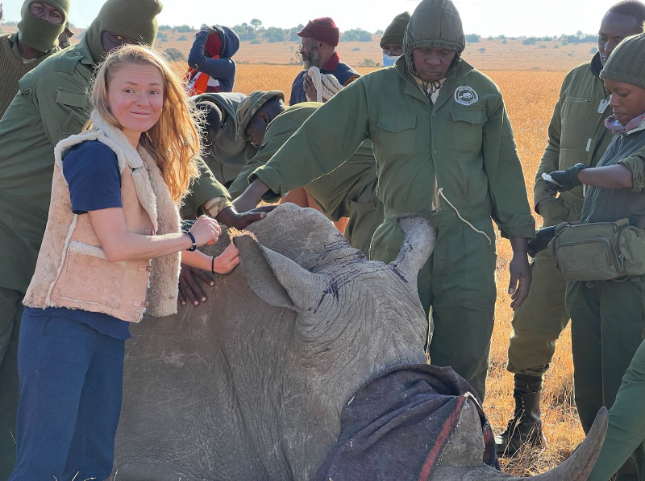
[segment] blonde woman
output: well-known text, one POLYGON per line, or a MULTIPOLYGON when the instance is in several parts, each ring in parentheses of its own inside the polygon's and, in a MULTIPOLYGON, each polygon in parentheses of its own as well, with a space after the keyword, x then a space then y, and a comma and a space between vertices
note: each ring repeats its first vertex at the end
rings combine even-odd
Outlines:
POLYGON ((157 54, 142 46, 126 46, 111 53, 99 69, 91 96, 94 110, 85 132, 58 143, 48 223, 34 275, 25 298, 19 352, 20 398, 17 433, 18 459, 11 481, 106 479, 112 471, 115 434, 121 409, 124 343, 129 336, 129 322, 139 322, 145 311, 154 316, 166 316, 176 311, 180 262, 224 275, 239 263, 237 250, 231 246, 215 259, 194 250, 200 246, 216 242, 221 231, 215 220, 201 216, 188 233, 181 233, 178 206, 197 170, 194 160, 200 151, 199 138, 181 83, 157 54))

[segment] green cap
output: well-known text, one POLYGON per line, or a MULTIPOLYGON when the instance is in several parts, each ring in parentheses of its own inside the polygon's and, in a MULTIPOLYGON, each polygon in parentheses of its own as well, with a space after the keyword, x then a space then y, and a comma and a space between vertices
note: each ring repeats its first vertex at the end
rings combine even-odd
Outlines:
POLYGON ((466 42, 461 19, 458 11, 451 0, 423 0, 416 8, 412 15, 404 37, 404 55, 408 66, 413 66, 412 53, 415 48, 429 48, 436 47, 456 51, 459 55, 465 48, 466 42))
POLYGON ((246 127, 256 113, 266 102, 275 97, 279 97, 283 102, 285 98, 283 91, 271 90, 273 91, 254 91, 241 101, 236 112, 236 116, 238 132, 237 131, 238 138, 244 138, 245 136, 246 127))
POLYGON ((403 46, 403 40, 406 28, 410 20, 410 15, 407 11, 396 16, 389 26, 385 30, 380 42, 380 46, 382 49, 386 45, 390 44, 403 46))
POLYGON ((622 41, 613 51, 600 74, 600 79, 609 79, 634 85, 645 89, 645 33, 629 37, 622 41))
POLYGON ((59 11, 63 16, 61 24, 55 24, 42 20, 31 13, 29 7, 35 0, 25 0, 22 7, 21 14, 21 19, 18 25, 18 37, 19 41, 36 50, 42 52, 47 52, 58 47, 58 38, 64 30, 68 15, 70 5, 69 0, 39 0, 40 2, 48 5, 59 11))
POLYGON ((88 29, 86 35, 88 44, 95 62, 99 63, 106 53, 101 42, 101 36, 104 31, 110 31, 133 40, 143 45, 153 46, 157 32, 157 22, 156 17, 163 9, 162 3, 158 0, 107 0, 88 29))

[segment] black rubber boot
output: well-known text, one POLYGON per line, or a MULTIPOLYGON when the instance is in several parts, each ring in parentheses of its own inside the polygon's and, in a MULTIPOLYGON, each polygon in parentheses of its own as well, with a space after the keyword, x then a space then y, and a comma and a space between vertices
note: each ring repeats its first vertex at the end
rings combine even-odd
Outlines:
POLYGON ((540 401, 542 378, 537 376, 515 375, 515 386, 513 395, 515 399, 515 409, 513 417, 508 423, 507 429, 502 434, 495 437, 497 456, 513 456, 524 444, 537 447, 546 445, 546 438, 542 431, 542 422, 540 418, 540 401))

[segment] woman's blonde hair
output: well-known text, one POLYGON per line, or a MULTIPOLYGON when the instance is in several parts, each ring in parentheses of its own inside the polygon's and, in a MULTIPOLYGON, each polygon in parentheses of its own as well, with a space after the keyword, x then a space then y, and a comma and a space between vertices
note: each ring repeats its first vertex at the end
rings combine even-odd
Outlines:
MULTIPOLYGON (((163 105, 159 119, 154 126, 142 134, 139 143, 156 161, 173 199, 178 203, 188 191, 192 179, 199 175, 196 159, 200 155, 199 114, 188 99, 182 83, 163 58, 149 48, 137 45, 126 45, 111 52, 102 64, 97 72, 90 98, 94 109, 110 124, 117 128, 123 128, 108 108, 108 84, 118 70, 127 64, 150 65, 155 66, 162 75, 164 87, 163 105)), ((91 120, 84 128, 92 127, 91 120)))

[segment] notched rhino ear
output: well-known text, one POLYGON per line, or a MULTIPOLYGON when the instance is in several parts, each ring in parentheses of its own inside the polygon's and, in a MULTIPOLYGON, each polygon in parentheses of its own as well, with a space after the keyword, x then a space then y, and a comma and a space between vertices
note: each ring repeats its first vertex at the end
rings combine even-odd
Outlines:
POLYGON ((421 217, 417 216, 410 216, 406 217, 402 217, 397 220, 399 227, 403 230, 405 238, 398 257, 389 265, 409 283, 416 283, 418 272, 425 263, 434 249, 435 241, 435 232, 429 222, 421 217))
POLYGON ((291 309, 297 311, 310 311, 319 303, 325 283, 325 276, 314 274, 304 269, 292 260, 261 245, 249 235, 243 235, 232 238, 240 252, 240 265, 251 288, 258 297, 270 305, 291 309))

